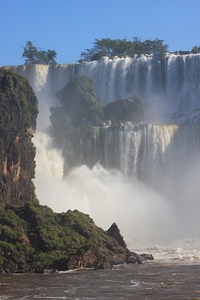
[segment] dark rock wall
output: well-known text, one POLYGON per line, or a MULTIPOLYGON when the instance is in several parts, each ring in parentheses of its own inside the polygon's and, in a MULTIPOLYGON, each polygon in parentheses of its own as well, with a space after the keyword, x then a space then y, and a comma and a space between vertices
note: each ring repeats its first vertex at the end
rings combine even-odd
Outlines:
POLYGON ((35 149, 32 141, 32 134, 35 129, 38 110, 37 105, 37 100, 27 80, 18 74, 2 68, 0 71, 0 200, 3 205, 9 204, 14 205, 24 205, 25 202, 34 200, 35 198, 34 187, 32 181, 34 177, 35 161, 34 163, 35 153, 35 149))

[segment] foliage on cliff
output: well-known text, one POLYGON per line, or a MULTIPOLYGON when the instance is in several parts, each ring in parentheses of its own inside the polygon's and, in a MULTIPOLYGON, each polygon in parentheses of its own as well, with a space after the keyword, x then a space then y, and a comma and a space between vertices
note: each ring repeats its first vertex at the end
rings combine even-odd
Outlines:
POLYGON ((33 188, 32 179, 34 176, 34 169, 35 165, 34 161, 35 153, 35 149, 31 141, 32 137, 32 132, 36 126, 36 119, 38 111, 37 100, 27 80, 18 74, 2 68, 0 70, 0 201, 4 204, 22 204, 27 201, 31 201, 35 199, 34 186, 33 188))
POLYGON ((98 121, 102 116, 102 109, 100 104, 97 98, 92 80, 90 77, 84 75, 82 76, 78 76, 74 75, 70 81, 62 90, 57 93, 57 96, 61 103, 68 117, 69 122, 71 126, 79 126, 83 125, 88 122, 92 125, 96 125, 98 121))
POLYGON ((50 268, 60 270, 72 269, 81 267, 100 268, 118 263, 127 262, 132 254, 126 247, 125 242, 121 246, 116 239, 95 225, 92 219, 88 216, 76 210, 74 211, 69 210, 65 213, 54 213, 49 207, 27 202, 24 207, 18 208, 10 207, 0 208, 0 271, 11 272, 44 272, 44 270, 50 268))
POLYGON ((22 126, 31 127, 35 130, 36 124, 36 119, 38 112, 37 100, 35 96, 31 87, 26 79, 18 74, 4 68, 0 68, 0 97, 1 111, 0 120, 1 124, 7 122, 9 117, 11 120, 15 118, 12 114, 19 115, 18 120, 15 120, 17 126, 17 121, 22 122, 18 125, 22 126))

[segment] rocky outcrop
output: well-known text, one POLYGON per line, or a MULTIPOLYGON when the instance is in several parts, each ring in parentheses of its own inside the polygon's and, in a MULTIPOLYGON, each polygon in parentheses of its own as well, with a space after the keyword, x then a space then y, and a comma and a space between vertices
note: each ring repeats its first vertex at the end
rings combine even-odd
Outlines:
POLYGON ((141 256, 143 260, 154 260, 154 258, 152 254, 144 253, 139 256, 141 256))
POLYGON ((34 161, 35 155, 35 149, 31 141, 33 132, 36 126, 37 108, 37 100, 27 80, 18 74, 2 68, 0 70, 0 200, 3 204, 22 205, 27 201, 33 201, 35 197, 32 181, 34 174, 34 169, 35 165, 34 161))
POLYGON ((10 206, 0 207, 0 272, 37 272, 42 273, 51 270, 66 271, 64 270, 84 268, 99 269, 111 268, 115 265, 129 263, 140 264, 145 259, 152 259, 152 257, 143 257, 129 250, 124 244, 120 245, 123 239, 116 224, 111 226, 118 235, 114 238, 102 229, 96 226, 94 222, 89 216, 84 214, 77 210, 72 211, 70 210, 65 213, 58 214, 53 212, 50 208, 31 202, 27 203, 22 207, 16 207, 10 206), (120 244, 118 243, 119 238, 120 244))
POLYGON ((117 124, 127 122, 136 123, 143 122, 144 120, 144 105, 142 101, 139 97, 136 96, 125 99, 123 99, 116 101, 112 102, 108 104, 104 107, 104 118, 108 120, 111 120, 113 124, 117 124))
POLYGON ((110 228, 109 228, 107 232, 108 234, 109 235, 114 238, 115 238, 115 239, 118 243, 120 246, 125 247, 126 247, 126 244, 121 234, 120 233, 119 229, 116 223, 113 223, 110 228))

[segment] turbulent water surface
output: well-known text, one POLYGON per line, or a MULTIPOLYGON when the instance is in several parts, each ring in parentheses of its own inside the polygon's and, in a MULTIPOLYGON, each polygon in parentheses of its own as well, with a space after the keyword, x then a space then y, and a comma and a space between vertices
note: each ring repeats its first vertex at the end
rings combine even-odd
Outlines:
POLYGON ((121 266, 112 270, 107 270, 91 271, 85 270, 59 274, 45 275, 28 274, 20 275, 16 275, 0 274, 0 300, 13 299, 77 299, 91 300, 98 299, 132 299, 141 300, 180 299, 195 300, 200 299, 200 281, 199 277, 200 269, 200 265, 180 265, 174 264, 170 265, 166 264, 151 264, 121 266))

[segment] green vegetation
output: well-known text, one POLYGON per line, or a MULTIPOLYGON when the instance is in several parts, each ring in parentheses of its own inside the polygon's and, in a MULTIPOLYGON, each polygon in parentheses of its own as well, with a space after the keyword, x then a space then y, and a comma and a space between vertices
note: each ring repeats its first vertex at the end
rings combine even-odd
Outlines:
POLYGON ((34 178, 35 170, 35 148, 32 142, 32 133, 35 129, 38 110, 38 104, 37 99, 27 79, 8 69, 4 68, 0 68, 0 134, 1 132, 0 141, 1 148, 0 155, 0 199, 2 199, 1 203, 8 204, 22 204, 26 201, 36 200, 32 179, 34 178))
POLYGON ((38 104, 36 96, 34 94, 32 89, 28 83, 27 79, 26 79, 18 74, 6 69, 0 68, 0 102, 1 108, 0 123, 4 123, 10 119, 14 121, 11 113, 11 109, 19 115, 23 116, 24 124, 29 126, 36 127, 33 121, 34 117, 36 117, 38 113, 38 104), (10 101, 10 111, 8 111, 8 101, 10 101))
POLYGON ((125 39, 122 40, 118 39, 114 39, 107 38, 99 40, 100 39, 95 39, 94 46, 92 49, 86 49, 86 51, 81 53, 81 57, 80 62, 84 61, 88 61, 97 60, 102 57, 105 56, 112 58, 115 56, 121 57, 126 56, 131 56, 145 54, 149 55, 153 55, 158 57, 158 59, 163 59, 167 52, 168 45, 165 45, 162 40, 157 39, 153 40, 148 40, 142 41, 136 37, 132 41, 128 41, 125 39))
POLYGON ((200 46, 194 46, 192 49, 192 53, 195 54, 200 53, 200 46))
MULTIPOLYGON (((24 241, 25 234, 24 233, 24 227, 26 227, 25 222, 18 217, 13 210, 8 208, 7 210, 1 207, 0 210, 0 268, 2 268, 6 271, 9 271, 11 269, 15 272, 16 270, 20 272, 24 270, 24 260, 26 255, 31 255, 33 250, 31 246, 24 241)), ((28 262, 27 264, 26 269, 29 270, 28 262)))
POLYGON ((26 46, 23 48, 24 50, 23 54, 22 54, 25 59, 25 64, 46 64, 44 65, 56 64, 56 58, 57 54, 55 50, 50 50, 46 51, 42 50, 38 50, 37 47, 35 47, 31 41, 27 41, 26 46))
MULTIPOLYGON (((105 248, 105 243, 112 245, 112 247, 117 247, 116 241, 95 225, 93 221, 89 216, 82 213, 77 210, 58 214, 54 213, 49 207, 27 202, 24 207, 17 208, 11 207, 0 208, 0 269, 9 272, 26 272, 30 271, 35 272, 43 272, 45 268, 54 268, 65 271, 68 267, 68 262, 71 256, 75 255, 79 256, 84 255, 90 248, 97 249, 100 247, 105 248)), ((105 253, 102 253, 101 259, 105 260, 105 253)))
POLYGON ((98 119, 100 119, 102 114, 102 109, 100 104, 96 96, 94 86, 91 78, 87 76, 78 76, 74 75, 66 87, 57 93, 58 98, 63 106, 66 112, 69 121, 71 126, 79 126, 83 124, 87 124, 88 120, 92 124, 96 124, 98 119))
MULTIPOLYGON (((123 57, 127 56, 132 57, 136 55, 152 55, 160 60, 164 59, 167 53, 168 49, 168 45, 164 44, 164 40, 156 39, 152 40, 148 39, 144 41, 137 37, 135 37, 130 41, 126 39, 114 39, 108 38, 96 39, 93 43, 93 48, 82 51, 80 57, 79 62, 84 62, 97 60, 105 56, 110 58, 117 57, 123 57)), ((35 47, 31 41, 27 41, 26 45, 27 46, 23 47, 24 51, 22 55, 25 59, 25 64, 42 64, 49 65, 56 64, 56 58, 57 54, 55 50, 39 50, 35 47)), ((182 55, 191 53, 194 54, 200 53, 200 46, 194 46, 191 51, 176 51, 173 53, 182 55)))
MULTIPOLYGON (((160 60, 164 59, 167 53, 168 49, 168 45, 165 44, 163 40, 158 39, 152 40, 146 39, 148 40, 143 41, 137 37, 134 37, 132 41, 124 39, 116 39, 104 38, 100 40, 96 38, 93 44, 93 48, 84 50, 81 54, 79 62, 90 61, 97 60, 105 56, 110 58, 117 57, 126 57, 124 56, 132 57, 136 55, 140 56, 141 55, 152 55, 160 60)), ((187 54, 195 54, 200 53, 200 46, 194 46, 191 51, 185 51, 183 50, 175 51, 174 54, 184 55, 187 54)))

